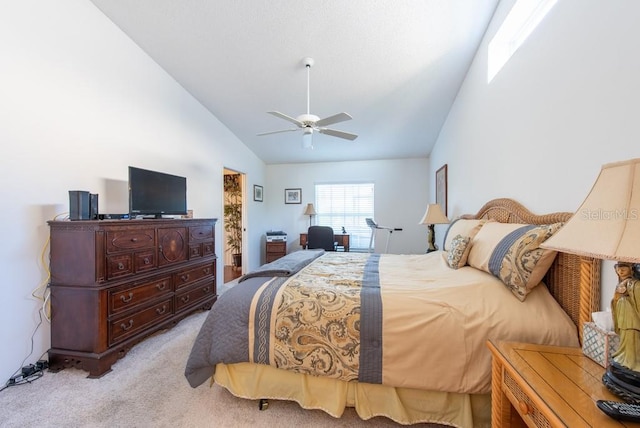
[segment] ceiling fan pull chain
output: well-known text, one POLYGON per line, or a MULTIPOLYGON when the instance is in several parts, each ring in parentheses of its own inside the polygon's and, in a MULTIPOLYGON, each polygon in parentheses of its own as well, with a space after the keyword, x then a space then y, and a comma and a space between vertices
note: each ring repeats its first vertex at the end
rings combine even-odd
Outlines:
POLYGON ((311 64, 307 63, 306 65, 307 71, 307 114, 310 114, 310 72, 311 64))

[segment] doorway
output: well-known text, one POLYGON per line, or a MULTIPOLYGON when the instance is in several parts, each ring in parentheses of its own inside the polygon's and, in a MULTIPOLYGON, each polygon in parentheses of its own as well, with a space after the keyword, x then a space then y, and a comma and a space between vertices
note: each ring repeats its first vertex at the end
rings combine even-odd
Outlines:
POLYGON ((243 269, 243 252, 242 254, 244 230, 245 177, 244 173, 224 168, 223 175, 223 199, 224 203, 223 210, 223 224, 222 229, 223 233, 224 267, 224 284, 233 281, 242 275, 243 269))

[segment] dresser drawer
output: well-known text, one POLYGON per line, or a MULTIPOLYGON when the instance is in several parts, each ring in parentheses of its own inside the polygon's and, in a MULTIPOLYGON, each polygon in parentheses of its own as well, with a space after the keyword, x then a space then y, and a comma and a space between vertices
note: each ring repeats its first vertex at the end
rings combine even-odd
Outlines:
POLYGON ((106 270, 107 270, 106 274, 107 280, 111 280, 120 278, 128 276, 133 274, 133 253, 125 253, 127 254, 113 255, 107 257, 106 270))
POLYGON ((154 229, 133 230, 108 230, 106 233, 106 247, 107 253, 111 253, 130 250, 134 250, 146 248, 155 248, 155 234, 154 229))
POLYGON ((215 250, 214 242, 212 241, 210 242, 206 242, 202 244, 202 250, 203 256, 210 256, 214 254, 215 250))
POLYGON ((208 240, 213 241, 214 235, 214 227, 210 225, 199 226, 189 227, 189 242, 199 242, 208 240))
POLYGON ((190 308, 192 306, 196 305, 200 302, 215 295, 215 287, 212 281, 206 281, 199 284, 183 289, 180 293, 176 293, 175 298, 175 305, 174 305, 176 313, 182 310, 190 308))
POLYGON ((173 275, 173 280, 176 291, 180 289, 188 286, 196 282, 209 277, 213 277, 214 273, 214 263, 207 263, 194 268, 184 270, 178 272, 173 275))
POLYGON ((267 253, 266 256, 266 263, 269 263, 274 261, 282 257, 283 257, 283 255, 279 253, 267 253))
POLYGON ((172 292, 171 285, 171 276, 166 276, 138 284, 130 284, 113 289, 108 291, 109 307, 109 315, 135 308, 151 300, 172 292))
POLYGON ((266 248, 267 253, 277 253, 281 254, 286 252, 286 242, 268 242, 266 248))
POLYGON ((190 244, 190 259, 199 258, 209 256, 214 254, 214 242, 206 242, 199 244, 190 244))
POLYGON ((130 315, 130 316, 119 318, 109 322, 109 346, 113 345, 126 339, 138 333, 143 331, 148 327, 156 325, 165 319, 173 317, 173 299, 170 297, 152 306, 130 315))
POLYGON ((214 254, 214 230, 213 226, 208 225, 189 227, 189 239, 190 247, 189 258, 194 259, 208 256, 214 254))
POLYGON ((142 252, 138 252, 134 254, 134 268, 136 273, 140 273, 155 269, 157 266, 157 260, 155 248, 154 250, 150 250, 142 252))

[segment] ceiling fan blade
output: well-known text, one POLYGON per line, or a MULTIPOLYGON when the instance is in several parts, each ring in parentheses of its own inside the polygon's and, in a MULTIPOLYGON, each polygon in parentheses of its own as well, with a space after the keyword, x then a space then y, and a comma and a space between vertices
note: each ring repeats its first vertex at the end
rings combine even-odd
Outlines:
POLYGON ((358 137, 358 135, 342 131, 330 129, 328 128, 320 128, 317 130, 321 133, 353 141, 354 140, 358 137))
POLYGON ((297 119, 284 114, 277 111, 269 111, 268 113, 280 118, 286 120, 299 126, 299 127, 303 127, 304 125, 303 123, 297 120, 297 119))
POLYGON ((318 120, 315 124, 317 126, 324 126, 329 125, 340 122, 341 122, 353 119, 352 118, 348 113, 342 112, 343 113, 336 114, 332 116, 318 120))
POLYGON ((275 131, 266 132, 255 134, 258 136, 262 136, 279 133, 289 132, 293 131, 297 131, 300 129, 296 128, 292 128, 288 129, 275 131))

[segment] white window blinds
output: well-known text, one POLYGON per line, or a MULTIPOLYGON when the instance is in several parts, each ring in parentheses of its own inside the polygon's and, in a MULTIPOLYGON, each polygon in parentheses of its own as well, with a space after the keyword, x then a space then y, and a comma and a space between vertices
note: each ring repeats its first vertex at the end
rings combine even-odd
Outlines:
POLYGON ((344 183, 342 184, 315 184, 315 208, 317 213, 315 225, 331 226, 336 234, 342 233, 342 227, 350 236, 350 247, 351 251, 368 250, 371 229, 366 224, 366 218, 374 218, 374 183, 344 183))

